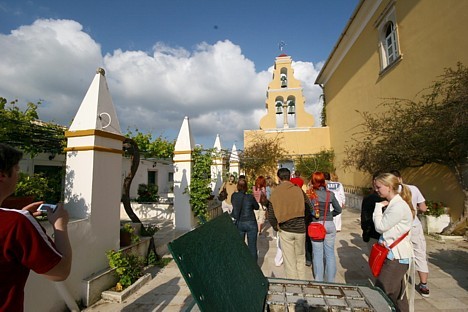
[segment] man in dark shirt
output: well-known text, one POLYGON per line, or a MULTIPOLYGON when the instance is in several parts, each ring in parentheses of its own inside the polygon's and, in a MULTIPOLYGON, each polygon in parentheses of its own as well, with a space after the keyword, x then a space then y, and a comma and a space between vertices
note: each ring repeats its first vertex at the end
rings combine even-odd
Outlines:
POLYGON ((373 213, 375 208, 375 204, 383 200, 375 191, 374 184, 374 178, 380 173, 374 173, 372 183, 373 184, 372 193, 365 197, 363 200, 361 208, 361 222, 362 236, 363 240, 367 243, 369 251, 371 250, 373 244, 377 242, 380 236, 380 235, 375 229, 373 218, 373 213))

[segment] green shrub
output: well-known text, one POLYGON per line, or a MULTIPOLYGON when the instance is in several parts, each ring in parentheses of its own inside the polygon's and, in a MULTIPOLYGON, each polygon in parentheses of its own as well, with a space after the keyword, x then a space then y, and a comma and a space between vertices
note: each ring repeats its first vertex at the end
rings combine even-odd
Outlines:
POLYGON ((30 176, 24 173, 20 173, 19 178, 14 196, 19 197, 29 196, 33 196, 37 200, 45 200, 53 191, 52 187, 49 186, 49 182, 47 178, 46 178, 41 174, 34 174, 30 176))
POLYGON ((138 187, 138 195, 137 202, 141 203, 148 202, 157 202, 159 198, 158 191, 158 186, 154 184, 139 184, 138 187))
POLYGON ((143 276, 144 262, 142 258, 132 254, 124 253, 121 251, 108 250, 106 254, 111 268, 115 268, 115 273, 119 280, 116 286, 116 290, 122 290, 126 288, 131 285, 141 277, 143 276))
POLYGON ((152 224, 148 224, 146 225, 142 225, 141 231, 141 235, 147 237, 152 237, 159 229, 156 225, 152 224))
POLYGON ((438 201, 434 201, 428 200, 427 202, 426 200, 427 210, 424 214, 436 217, 438 217, 444 214, 445 214, 445 206, 442 202, 438 201))
POLYGON ((135 234, 135 230, 132 225, 131 223, 126 223, 120 228, 120 232, 124 233, 128 233, 130 234, 131 242, 132 244, 136 243, 140 241, 140 237, 139 236, 135 234))

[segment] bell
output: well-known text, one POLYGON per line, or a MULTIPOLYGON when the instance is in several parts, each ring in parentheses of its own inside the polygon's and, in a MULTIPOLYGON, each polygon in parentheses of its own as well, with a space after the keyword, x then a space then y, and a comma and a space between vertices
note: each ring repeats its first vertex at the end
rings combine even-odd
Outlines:
POLYGON ((289 101, 288 106, 288 114, 295 114, 295 106, 294 101, 289 101))
POLYGON ((283 113, 282 108, 282 102, 278 101, 277 103, 276 101, 276 114, 281 114, 283 113))
POLYGON ((282 88, 287 87, 287 76, 285 74, 281 74, 280 81, 281 79, 281 86, 282 88))

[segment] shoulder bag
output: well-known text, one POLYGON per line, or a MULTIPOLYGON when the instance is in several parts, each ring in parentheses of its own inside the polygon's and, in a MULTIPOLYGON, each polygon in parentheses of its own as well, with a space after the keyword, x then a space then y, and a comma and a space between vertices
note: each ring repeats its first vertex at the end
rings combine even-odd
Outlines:
POLYGON ((409 232, 407 232, 404 234, 390 245, 389 248, 378 243, 373 244, 369 258, 369 265, 372 273, 375 277, 379 277, 384 262, 387 257, 389 250, 393 248, 408 235, 409 232))
POLYGON ((324 240, 324 239, 326 235, 325 223, 328 210, 329 207, 330 193, 329 191, 326 191, 327 195, 326 196, 325 208, 325 212, 322 223, 314 222, 310 223, 308 226, 308 236, 313 240, 317 241, 324 240))
POLYGON ((227 192, 225 185, 225 182, 222 186, 222 190, 219 194, 217 198, 218 198, 219 201, 223 201, 226 200, 228 195, 227 192))

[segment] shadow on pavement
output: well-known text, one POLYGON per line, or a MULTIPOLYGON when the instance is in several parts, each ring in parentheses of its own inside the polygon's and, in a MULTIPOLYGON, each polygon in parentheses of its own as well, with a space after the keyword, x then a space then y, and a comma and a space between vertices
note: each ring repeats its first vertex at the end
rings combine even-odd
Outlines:
MULTIPOLYGON (((174 298, 180 289, 180 286, 178 286, 178 281, 182 278, 178 277, 172 279, 165 283, 161 284, 157 287, 152 289, 140 297, 128 306, 124 307, 121 311, 147 311, 148 305, 148 301, 155 305, 151 306, 151 311, 163 311, 167 306, 174 298), (157 300, 153 299, 158 296, 157 300), (168 295, 160 295, 165 293, 168 295)), ((188 297, 186 300, 192 300, 190 295, 188 297)))
POLYGON ((443 271, 452 276, 453 279, 457 282, 459 286, 468 291, 468 273, 466 269, 466 265, 468 262, 468 252, 461 250, 438 250, 436 251, 432 251, 428 253, 428 261, 433 264, 439 267, 443 271))

